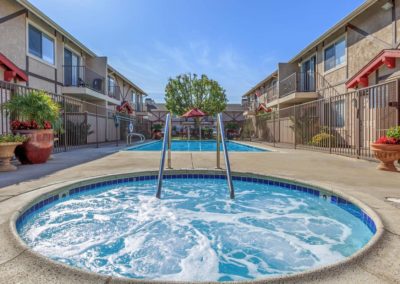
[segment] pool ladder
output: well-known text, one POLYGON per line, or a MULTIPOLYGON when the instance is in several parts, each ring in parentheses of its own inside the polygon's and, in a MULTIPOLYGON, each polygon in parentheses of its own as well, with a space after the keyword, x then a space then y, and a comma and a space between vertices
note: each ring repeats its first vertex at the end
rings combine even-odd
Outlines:
MULTIPOLYGON (((220 146, 222 142, 222 148, 223 150, 225 163, 227 180, 228 187, 231 199, 235 198, 234 186, 233 185, 229 157, 227 148, 226 143, 224 125, 222 119, 222 115, 220 112, 217 116, 217 168, 220 169, 220 146)), ((168 113, 166 117, 166 122, 164 130, 164 135, 161 154, 160 166, 158 174, 158 180, 156 197, 161 199, 161 194, 165 161, 166 153, 168 148, 168 168, 172 168, 171 165, 171 126, 172 122, 170 113, 168 113)))
POLYGON ((161 156, 160 166, 158 174, 158 181, 156 197, 161 199, 161 194, 163 177, 165 161, 166 151, 168 147, 168 168, 171 168, 171 115, 169 112, 166 117, 166 122, 164 130, 164 134, 162 147, 161 156))
POLYGON ((217 114, 217 168, 221 168, 220 165, 220 143, 222 143, 222 147, 224 156, 226 172, 227 182, 230 195, 230 198, 233 199, 235 198, 235 193, 233 184, 232 179, 231 170, 228 152, 226 144, 225 133, 224 126, 222 118, 222 113, 217 114))

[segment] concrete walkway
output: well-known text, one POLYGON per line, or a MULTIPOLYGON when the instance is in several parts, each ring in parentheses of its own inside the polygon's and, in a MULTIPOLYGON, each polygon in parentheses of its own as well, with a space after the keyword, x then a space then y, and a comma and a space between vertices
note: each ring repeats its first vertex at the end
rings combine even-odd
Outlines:
MULTIPOLYGON (((400 198, 400 173, 392 173, 376 171, 376 163, 321 153, 298 150, 280 149, 276 152, 248 153, 230 153, 233 171, 248 172, 275 176, 303 181, 329 189, 343 192, 362 201, 378 213, 384 224, 385 230, 382 240, 367 255, 357 261, 308 279, 303 283, 400 283, 400 209, 394 204, 386 201, 387 197, 400 198)), ((1 188, 0 197, 0 283, 121 283, 113 278, 102 281, 94 275, 72 273, 56 265, 50 265, 27 250, 22 250, 10 233, 9 222, 12 215, 17 209, 28 201, 50 190, 53 186, 79 179, 117 173, 128 173, 136 171, 158 170, 160 156, 159 152, 125 152, 121 151, 95 160, 59 170, 48 172, 44 177, 1 188)), ((173 152, 173 169, 196 168, 215 169, 215 153, 183 153, 173 152)), ((51 163, 63 164, 65 156, 56 155, 51 163)), ((289 283, 302 283, 297 280, 289 283)), ((82 155, 90 155, 83 151, 82 155)))
POLYGON ((36 165, 22 165, 16 161, 14 164, 18 167, 18 171, 12 172, 0 172, 0 189, 6 186, 43 177, 53 173, 67 168, 85 163, 109 155, 119 151, 126 146, 115 147, 115 146, 103 146, 99 148, 83 148, 54 154, 47 163, 36 165))

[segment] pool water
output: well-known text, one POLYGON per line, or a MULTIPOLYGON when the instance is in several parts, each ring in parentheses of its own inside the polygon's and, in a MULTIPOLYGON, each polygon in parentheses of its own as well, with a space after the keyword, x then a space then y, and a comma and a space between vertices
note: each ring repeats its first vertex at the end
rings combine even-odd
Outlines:
MULTIPOLYGON (((185 151, 189 152, 206 151, 216 151, 217 147, 215 140, 201 141, 187 141, 173 140, 171 146, 171 151, 185 151)), ((228 151, 233 152, 263 152, 267 151, 267 150, 238 143, 231 141, 227 141, 227 147, 228 151)), ((138 146, 131 147, 126 150, 131 151, 161 151, 162 147, 162 141, 156 141, 158 142, 153 142, 145 144, 138 146)), ((222 144, 220 148, 222 151, 222 144)))
POLYGON ((309 193, 274 185, 235 180, 236 200, 229 200, 226 180, 210 178, 165 179, 161 200, 155 198, 156 180, 144 180, 104 186, 82 193, 78 193, 46 206, 32 214, 27 220, 17 226, 17 230, 24 241, 36 251, 58 261, 94 272, 110 275, 141 279, 196 281, 224 281, 257 279, 270 276, 295 273, 333 263, 351 255, 362 248, 374 234, 361 220, 351 213, 354 208, 346 208, 346 203, 339 206, 325 199, 316 191, 309 193))

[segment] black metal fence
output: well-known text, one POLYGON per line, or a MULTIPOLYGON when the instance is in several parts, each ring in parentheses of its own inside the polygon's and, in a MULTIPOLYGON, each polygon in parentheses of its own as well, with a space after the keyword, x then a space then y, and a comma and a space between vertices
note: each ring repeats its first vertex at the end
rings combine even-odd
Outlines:
MULTIPOLYGON (((58 152, 67 151, 78 147, 93 146, 98 147, 102 144, 107 143, 119 143, 119 141, 126 141, 126 137, 130 122, 134 127, 134 131, 144 134, 148 139, 150 136, 150 122, 142 117, 137 117, 117 112, 115 108, 112 109, 103 105, 80 100, 72 97, 46 92, 60 107, 60 114, 61 128, 55 134, 54 152, 58 152)), ((2 105, 9 100, 12 96, 25 95, 34 89, 6 82, 0 81, 0 134, 11 133, 10 124, 11 120, 18 117, 11 117, 2 105)))
POLYGON ((387 131, 391 127, 400 125, 400 119, 399 108, 400 104, 399 81, 395 80, 344 94, 329 97, 259 115, 247 121, 247 128, 253 127, 251 131, 247 130, 247 135, 252 135, 270 143, 284 145, 291 147, 320 151, 366 159, 372 158, 372 153, 369 146, 387 131))

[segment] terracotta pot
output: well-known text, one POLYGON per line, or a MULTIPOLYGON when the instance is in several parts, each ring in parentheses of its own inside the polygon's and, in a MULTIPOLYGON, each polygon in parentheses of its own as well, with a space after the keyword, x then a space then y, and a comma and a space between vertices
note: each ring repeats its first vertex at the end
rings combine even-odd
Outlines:
POLYGON ((156 130, 154 131, 153 132, 153 139, 158 140, 160 140, 162 138, 161 131, 156 130))
POLYGON ((397 168, 395 167, 394 162, 400 159, 400 145, 386 144, 377 144, 373 143, 375 144, 371 144, 371 148, 373 151, 376 158, 382 162, 376 167, 380 170, 390 171, 397 172, 397 168))
POLYGON ((14 155, 14 152, 17 146, 23 144, 20 142, 9 142, 5 143, 0 143, 0 172, 14 171, 18 168, 11 164, 11 160, 14 155))
POLYGON ((54 140, 54 134, 52 129, 48 129, 44 130, 18 130, 12 131, 16 134, 24 135, 29 138, 26 142, 16 148, 15 153, 18 160, 23 164, 36 164, 45 163, 49 158, 53 150, 54 140))

